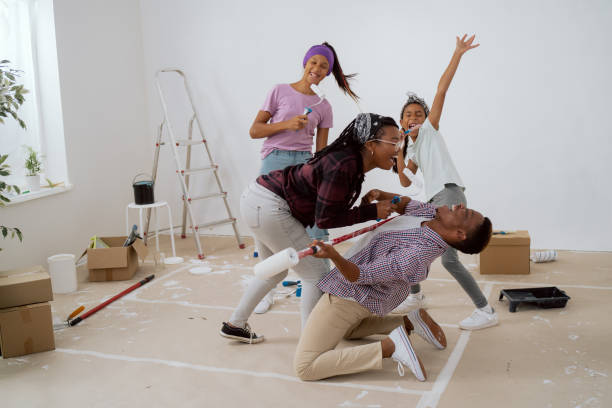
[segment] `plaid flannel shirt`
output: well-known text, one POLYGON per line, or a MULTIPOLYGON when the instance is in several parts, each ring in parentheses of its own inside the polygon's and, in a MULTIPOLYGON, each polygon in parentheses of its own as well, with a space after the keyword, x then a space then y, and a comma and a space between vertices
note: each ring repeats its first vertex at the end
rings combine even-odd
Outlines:
POLYGON ((349 203, 354 193, 359 196, 364 173, 361 155, 348 148, 331 152, 312 164, 308 163, 291 166, 260 176, 256 182, 286 200, 293 216, 305 226, 311 226, 316 222, 317 226, 323 229, 341 227, 376 219, 377 215, 376 203, 350 208, 349 203))
MULTIPOLYGON (((426 279, 431 264, 436 258, 444 253, 449 246, 438 234, 428 227, 423 227, 404 230, 378 232, 367 246, 348 259, 359 267, 360 273, 358 280, 354 282, 348 281, 336 267, 319 282, 318 287, 323 291, 344 298, 352 298, 376 315, 384 316, 398 306, 409 295, 409 287, 426 279)), ((435 217, 436 206, 411 200, 406 207, 404 216, 413 216, 431 219, 435 217)))

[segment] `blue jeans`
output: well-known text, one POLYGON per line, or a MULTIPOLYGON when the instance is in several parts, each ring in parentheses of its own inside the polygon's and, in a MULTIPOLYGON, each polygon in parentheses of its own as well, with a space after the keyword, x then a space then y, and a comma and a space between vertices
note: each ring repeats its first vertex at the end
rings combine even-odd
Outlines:
MULTIPOLYGON (((260 175, 269 173, 272 171, 286 168, 286 167, 304 163, 313 157, 310 151, 296 151, 274 150, 263 159, 261 164, 260 175)), ((314 225, 314 226, 306 228, 308 235, 313 239, 325 241, 329 240, 329 232, 325 229, 321 229, 314 225)))

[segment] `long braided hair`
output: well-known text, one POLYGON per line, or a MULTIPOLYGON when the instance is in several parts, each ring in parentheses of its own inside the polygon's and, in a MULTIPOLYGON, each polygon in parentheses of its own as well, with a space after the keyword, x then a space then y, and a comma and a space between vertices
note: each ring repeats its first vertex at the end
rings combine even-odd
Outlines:
MULTIPOLYGON (((344 129, 336 140, 332 143, 319 151, 315 153, 314 157, 309 160, 307 164, 314 164, 330 153, 346 149, 350 150, 359 155, 364 147, 366 142, 377 139, 380 135, 384 126, 390 126, 399 127, 393 118, 370 113, 359 113, 344 129)), ((349 202, 348 207, 352 206, 359 196, 361 191, 361 186, 364 180, 364 174, 362 171, 353 185, 353 193, 349 202)))

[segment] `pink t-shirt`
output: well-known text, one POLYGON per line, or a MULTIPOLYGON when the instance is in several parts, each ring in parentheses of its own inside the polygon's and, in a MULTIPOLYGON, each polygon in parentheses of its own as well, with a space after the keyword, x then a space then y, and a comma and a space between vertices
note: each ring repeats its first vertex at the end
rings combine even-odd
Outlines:
POLYGON ((319 101, 319 96, 302 94, 294 89, 288 84, 278 84, 270 91, 261 109, 271 114, 270 123, 278 123, 289 119, 297 115, 303 115, 305 107, 311 107, 313 111, 308 116, 308 124, 300 130, 286 130, 273 135, 266 138, 261 149, 261 155, 262 159, 274 150, 303 151, 312 152, 313 139, 316 128, 330 128, 334 125, 331 104, 326 100, 315 106, 311 106, 319 101))

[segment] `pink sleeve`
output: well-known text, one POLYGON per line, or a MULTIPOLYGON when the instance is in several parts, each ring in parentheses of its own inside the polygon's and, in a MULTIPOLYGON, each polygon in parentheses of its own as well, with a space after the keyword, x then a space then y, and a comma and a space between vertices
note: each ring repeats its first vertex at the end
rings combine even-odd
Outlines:
POLYGON ((320 123, 318 124, 318 128, 326 128, 328 129, 333 127, 333 114, 331 104, 328 103, 330 102, 324 101, 326 102, 325 107, 325 109, 322 114, 322 119, 320 123))
POLYGON ((277 85, 269 92, 260 110, 269 112, 271 116, 274 116, 277 110, 278 106, 277 95, 278 97, 278 85, 277 85))

